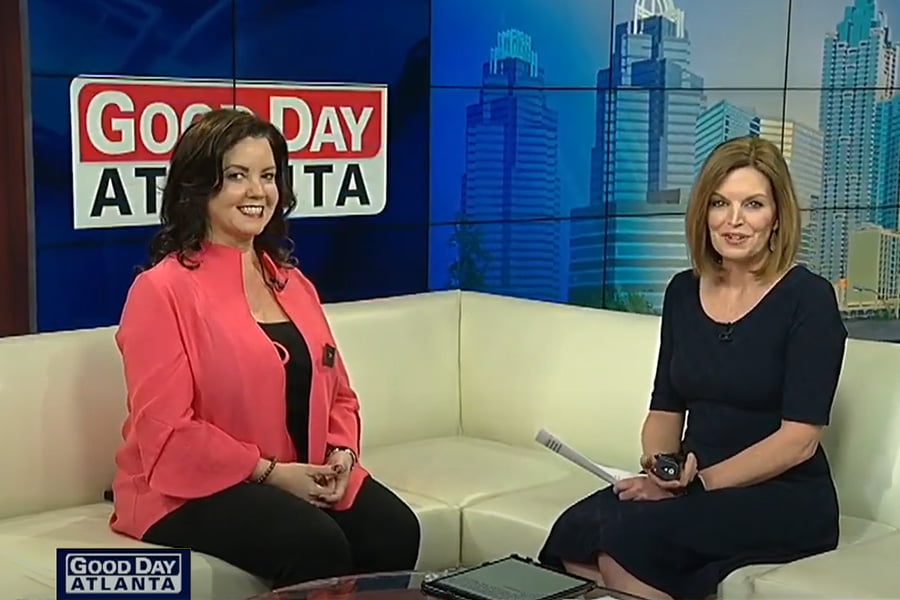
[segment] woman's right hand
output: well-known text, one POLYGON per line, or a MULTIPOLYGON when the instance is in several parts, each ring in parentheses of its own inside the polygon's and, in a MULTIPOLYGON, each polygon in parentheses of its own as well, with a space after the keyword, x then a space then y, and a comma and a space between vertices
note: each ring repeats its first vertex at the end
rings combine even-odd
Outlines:
POLYGON ((266 482, 290 493, 320 508, 325 508, 330 505, 321 498, 332 492, 338 475, 332 465, 315 465, 303 463, 278 463, 273 470, 266 482))

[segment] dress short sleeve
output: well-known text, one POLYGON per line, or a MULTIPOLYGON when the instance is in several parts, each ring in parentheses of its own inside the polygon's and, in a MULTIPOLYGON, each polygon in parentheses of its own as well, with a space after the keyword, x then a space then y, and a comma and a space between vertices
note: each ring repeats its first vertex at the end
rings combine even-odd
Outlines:
POLYGON ((671 364, 674 351, 673 324, 674 305, 678 295, 675 290, 679 287, 683 288, 685 286, 676 286, 678 275, 666 287, 663 301, 658 354, 656 369, 650 401, 650 410, 673 412, 686 412, 686 404, 673 388, 671 381, 671 364))
POLYGON ((823 426, 829 424, 831 411, 843 363, 847 333, 840 314, 833 288, 826 280, 817 279, 802 292, 787 339, 784 377, 782 419, 823 426))

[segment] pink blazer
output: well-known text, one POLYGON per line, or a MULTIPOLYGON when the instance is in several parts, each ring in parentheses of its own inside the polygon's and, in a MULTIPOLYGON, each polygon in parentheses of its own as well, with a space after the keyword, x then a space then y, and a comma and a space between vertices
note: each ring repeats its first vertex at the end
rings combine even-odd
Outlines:
MULTIPOLYGON (((116 340, 123 358, 127 389, 128 415, 122 430, 124 442, 116 454, 117 472, 113 483, 115 510, 109 522, 113 530, 140 539, 152 525, 188 500, 207 496, 249 479, 260 457, 291 461, 297 458, 285 423, 285 373, 278 352, 256 322, 246 301, 241 254, 236 248, 206 243, 198 257, 201 266, 190 271, 171 256, 137 277, 128 294, 116 340)), ((310 403, 309 462, 323 464, 328 447, 345 446, 360 454, 359 404, 339 351, 326 358, 327 348, 337 346, 314 286, 296 268, 282 269, 264 255, 264 267, 279 284, 275 293, 284 310, 303 334, 312 355, 313 370, 310 403)), ((353 469, 346 494, 335 509, 350 508, 367 473, 360 463, 353 469)))

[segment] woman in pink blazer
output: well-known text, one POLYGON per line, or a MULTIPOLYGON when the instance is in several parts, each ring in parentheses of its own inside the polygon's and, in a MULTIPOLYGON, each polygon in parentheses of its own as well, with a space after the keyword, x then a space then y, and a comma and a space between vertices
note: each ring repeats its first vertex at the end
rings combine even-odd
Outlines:
POLYGON ((287 180, 288 154, 285 139, 274 126, 240 110, 213 110, 186 129, 173 152, 161 206, 162 226, 151 244, 151 267, 139 274, 130 289, 116 339, 123 358, 128 394, 128 416, 123 428, 124 443, 116 454, 113 530, 159 545, 184 547, 212 555, 271 582, 273 588, 344 574, 415 568, 421 531, 415 515, 403 501, 369 475, 360 462, 360 424, 358 400, 314 287, 294 265, 285 217, 297 203, 287 180))

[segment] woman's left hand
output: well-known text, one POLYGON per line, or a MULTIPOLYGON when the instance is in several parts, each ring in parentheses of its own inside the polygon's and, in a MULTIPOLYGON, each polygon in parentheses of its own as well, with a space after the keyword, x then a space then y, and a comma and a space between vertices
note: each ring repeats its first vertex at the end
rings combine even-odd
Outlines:
POLYGON ((691 452, 686 457, 682 470, 680 479, 669 481, 662 480, 653 473, 652 469, 647 470, 648 477, 658 486, 663 489, 675 492, 686 488, 698 474, 698 465, 695 453, 691 452))
POLYGON ((349 452, 342 450, 331 452, 325 464, 335 466, 335 476, 332 488, 329 493, 322 496, 322 500, 330 504, 338 502, 345 494, 354 460, 352 456, 349 452))
POLYGON ((671 491, 662 488, 648 477, 642 475, 620 480, 612 487, 614 491, 620 500, 647 501, 652 501, 672 498, 676 495, 671 491))

